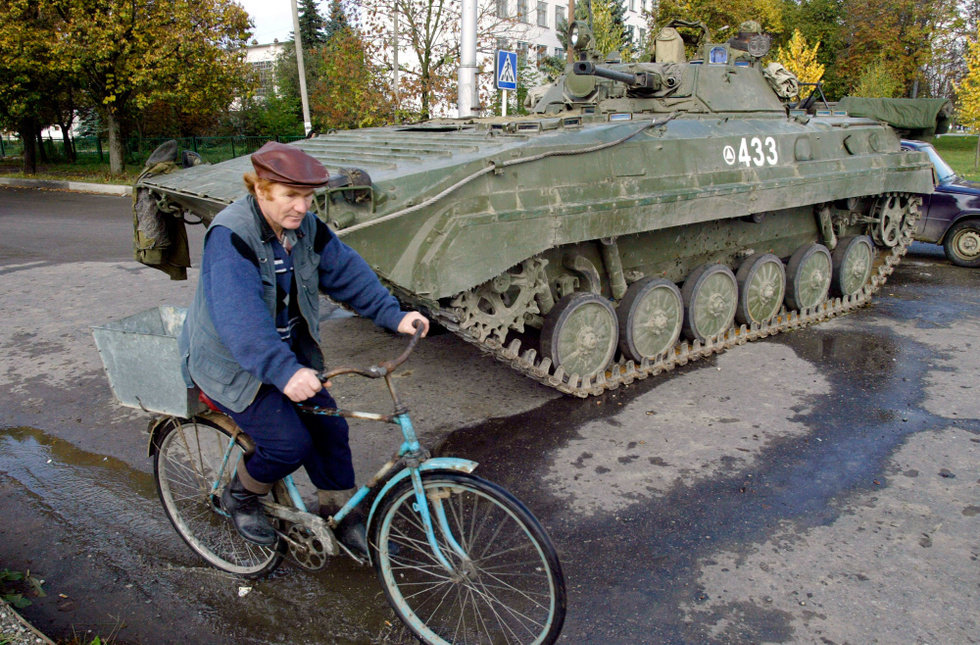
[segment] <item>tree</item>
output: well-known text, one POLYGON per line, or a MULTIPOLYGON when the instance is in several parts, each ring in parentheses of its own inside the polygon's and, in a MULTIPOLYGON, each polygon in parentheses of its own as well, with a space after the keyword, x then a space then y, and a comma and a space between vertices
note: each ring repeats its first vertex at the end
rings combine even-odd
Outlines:
POLYGON ((236 95, 248 94, 251 75, 244 61, 244 48, 249 32, 248 16, 240 6, 229 0, 171 0, 167 2, 135 2, 124 0, 52 0, 51 4, 59 17, 57 31, 47 35, 53 58, 80 80, 81 88, 98 110, 108 132, 110 173, 121 174, 124 166, 123 127, 127 116, 157 101, 163 101, 184 114, 223 110, 236 95))
POLYGON ((327 41, 331 38, 334 33, 351 26, 347 18, 340 0, 331 0, 330 13, 324 29, 324 33, 327 41))
MULTIPOLYGON (((816 63, 824 66, 825 72, 822 78, 824 93, 829 97, 841 97, 847 88, 838 71, 838 60, 845 48, 843 26, 845 17, 842 0, 785 0, 783 7, 783 25, 794 25, 794 33, 798 30, 807 43, 819 43, 820 47, 817 51, 816 63)), ((776 46, 786 46, 791 35, 785 33, 773 40, 776 46)))
POLYGON ((869 74, 896 79, 899 83, 899 93, 913 97, 918 94, 920 82, 923 78, 922 71, 933 59, 933 38, 938 26, 955 14, 956 0, 935 0, 929 3, 918 0, 845 0, 844 7, 847 18, 845 25, 846 50, 840 62, 840 68, 851 87, 857 87, 861 77, 869 74))
POLYGON ((695 20, 705 23, 709 28, 718 32, 726 38, 734 34, 741 23, 747 20, 756 20, 766 32, 777 33, 783 31, 783 9, 780 0, 732 0, 722 3, 711 0, 660 0, 656 5, 656 10, 650 14, 649 24, 651 33, 655 34, 672 19, 695 20))
POLYGON ((605 57, 616 52, 620 52, 624 61, 631 61, 633 54, 629 34, 625 22, 625 7, 622 0, 592 0, 592 29, 595 40, 595 47, 601 57, 605 57))
POLYGON ((796 29, 786 48, 779 47, 775 56, 776 60, 785 66, 789 71, 793 72, 801 83, 817 83, 822 77, 826 67, 816 60, 820 45, 819 41, 811 48, 801 33, 799 29, 796 29))
POLYGON ((965 59, 967 70, 963 80, 954 86, 957 93, 958 115, 959 122, 974 132, 980 131, 980 31, 968 42, 965 59))
POLYGON ((328 36, 325 32, 328 23, 319 12, 317 0, 300 0, 298 8, 298 20, 302 44, 305 50, 312 50, 326 43, 328 36))
POLYGON ((56 57, 49 34, 54 33, 59 18, 50 7, 31 0, 10 0, 0 6, 0 49, 3 53, 3 60, 0 66, 0 129, 11 129, 18 133, 23 143, 25 172, 32 174, 37 173, 37 155, 44 152, 39 143, 38 134, 41 128, 55 121, 58 110, 52 110, 53 98, 69 92, 73 80, 56 57))
POLYGON ((883 58, 869 63, 863 70, 851 92, 852 96, 869 97, 894 98, 903 88, 902 80, 895 75, 886 60, 883 58))
POLYGON ((365 44, 354 29, 349 27, 333 32, 328 43, 313 53, 310 64, 316 68, 317 83, 311 89, 311 114, 315 130, 368 127, 388 124, 393 121, 395 109, 390 90, 383 77, 382 71, 376 68, 369 59, 365 44))
MULTIPOLYGON (((390 74, 394 68, 393 52, 398 51, 398 94, 402 103, 399 110, 413 113, 417 118, 426 119, 435 113, 448 111, 448 106, 455 105, 456 75, 458 67, 461 9, 459 0, 362 0, 362 33, 372 59, 390 74), (398 28, 396 34, 395 23, 396 16, 398 28)), ((514 17, 497 16, 497 0, 478 0, 477 17, 477 52, 489 56, 496 49, 497 39, 504 36, 520 39, 528 28, 514 17)), ((492 89, 486 82, 490 74, 480 73, 480 97, 485 105, 490 100, 492 89)))

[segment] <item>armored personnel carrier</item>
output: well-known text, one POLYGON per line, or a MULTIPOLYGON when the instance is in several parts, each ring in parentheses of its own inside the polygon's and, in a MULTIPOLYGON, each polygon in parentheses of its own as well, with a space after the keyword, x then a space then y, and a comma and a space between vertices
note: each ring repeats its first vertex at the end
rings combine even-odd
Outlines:
MULTIPOLYGON (((528 116, 451 119, 317 135, 294 144, 325 163, 333 182, 315 196, 315 212, 366 259, 403 303, 426 310, 448 329, 531 378, 566 393, 587 397, 742 343, 837 316, 864 304, 885 280, 909 244, 922 195, 933 191, 933 172, 925 154, 903 151, 893 130, 879 121, 836 113, 817 115, 787 108, 786 98, 795 94, 795 77, 760 61, 768 48, 767 36, 749 31, 723 43, 712 42, 705 28, 694 56, 686 54, 676 24, 659 33, 650 62, 620 63, 599 60, 592 51, 587 26, 576 21, 569 32, 578 56, 552 84, 531 91, 528 116)), ((172 215, 192 213, 206 221, 244 192, 241 175, 250 168, 248 156, 218 164, 145 174, 136 185, 140 203, 172 215)), ((152 255, 153 236, 143 234, 144 251, 152 255)))

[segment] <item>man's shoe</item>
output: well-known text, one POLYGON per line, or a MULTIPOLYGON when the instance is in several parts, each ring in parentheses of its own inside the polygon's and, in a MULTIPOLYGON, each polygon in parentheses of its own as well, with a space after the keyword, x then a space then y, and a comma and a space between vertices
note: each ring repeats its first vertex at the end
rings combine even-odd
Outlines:
POLYGON ((228 486, 223 491, 221 497, 222 508, 229 514, 235 527, 244 539, 262 546, 272 546, 277 540, 276 533, 264 512, 259 500, 260 495, 247 490, 242 484, 236 472, 228 486))
POLYGON ((339 523, 335 531, 335 534, 339 542, 352 552, 364 558, 368 558, 368 545, 366 537, 366 530, 365 519, 362 513, 358 510, 354 509, 339 523))

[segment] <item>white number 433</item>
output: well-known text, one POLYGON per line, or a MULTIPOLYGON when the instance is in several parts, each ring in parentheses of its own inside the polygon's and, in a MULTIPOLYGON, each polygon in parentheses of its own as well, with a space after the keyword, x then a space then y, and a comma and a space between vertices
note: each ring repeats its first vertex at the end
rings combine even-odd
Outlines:
POLYGON ((747 167, 754 165, 758 167, 765 165, 774 165, 778 163, 778 152, 775 139, 771 137, 760 138, 755 136, 750 139, 743 137, 739 143, 737 155, 734 146, 728 145, 723 150, 723 158, 728 165, 743 164, 747 167))

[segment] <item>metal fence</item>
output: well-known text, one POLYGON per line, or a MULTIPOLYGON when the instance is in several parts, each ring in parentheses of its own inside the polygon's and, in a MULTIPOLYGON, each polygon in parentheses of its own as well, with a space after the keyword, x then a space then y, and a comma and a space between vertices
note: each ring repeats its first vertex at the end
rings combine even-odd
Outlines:
MULTIPOLYGON (((180 148, 194 151, 201 155, 206 162, 215 163, 253 152, 271 139, 284 143, 302 139, 302 136, 279 135, 267 136, 243 136, 203 137, 142 138, 134 137, 125 139, 126 163, 141 165, 152 151, 161 144, 175 138, 180 148)), ((76 154, 79 160, 94 161, 108 163, 108 143, 97 137, 78 137, 73 140, 76 154)), ((0 137, 0 157, 16 157, 23 155, 23 146, 20 139, 9 139, 0 137)), ((51 160, 61 160, 65 159, 63 140, 46 138, 43 141, 45 152, 51 160)))

